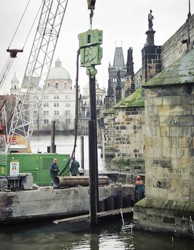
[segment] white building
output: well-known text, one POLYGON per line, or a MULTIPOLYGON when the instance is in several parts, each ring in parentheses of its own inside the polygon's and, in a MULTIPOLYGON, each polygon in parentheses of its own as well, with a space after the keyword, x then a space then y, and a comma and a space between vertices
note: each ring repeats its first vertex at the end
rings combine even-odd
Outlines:
POLYGON ((75 110, 76 95, 75 94, 75 88, 72 84, 72 81, 69 73, 66 69, 62 67, 61 61, 58 59, 55 63, 55 67, 50 70, 49 74, 44 86, 44 94, 41 107, 39 113, 39 117, 37 122, 38 124, 38 130, 42 131, 43 130, 47 131, 51 129, 51 125, 52 121, 55 121, 56 131, 70 131, 74 130, 75 110))
MULTIPOLYGON (((83 102, 82 107, 84 108, 85 116, 87 116, 88 117, 90 113, 90 95, 89 82, 83 89, 82 104, 83 102)), ((98 83, 96 83, 96 102, 97 116, 98 114, 98 110, 102 107, 104 103, 104 99, 106 95, 106 91, 105 88, 100 88, 98 83)))

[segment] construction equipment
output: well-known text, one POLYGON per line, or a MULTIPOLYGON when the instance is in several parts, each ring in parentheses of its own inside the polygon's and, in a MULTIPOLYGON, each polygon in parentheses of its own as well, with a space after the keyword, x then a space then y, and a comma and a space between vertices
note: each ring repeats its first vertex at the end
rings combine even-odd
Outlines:
POLYGON ((12 65, 14 60, 17 56, 18 51, 19 52, 23 52, 23 49, 7 49, 7 52, 11 53, 10 54, 10 56, 9 56, 5 65, 0 75, 0 87, 1 87, 6 78, 7 75, 12 65))
MULTIPOLYGON (((2 176, 12 181, 12 179, 13 179, 17 181, 24 174, 28 174, 32 175, 33 179, 33 182, 41 186, 46 186, 51 184, 51 181, 49 168, 53 160, 53 158, 57 157, 59 166, 63 166, 65 164, 69 161, 70 156, 69 154, 47 153, 12 153, 6 154, 8 153, 1 153, 0 156, 0 177, 2 176)), ((19 181, 20 183, 16 185, 11 186, 16 187, 22 189, 21 187, 22 183, 19 181)), ((1 188, 1 179, 4 183, 5 179, 1 178, 0 181, 0 190, 1 188)), ((69 171, 64 174, 68 176, 69 176, 69 171)))
POLYGON ((42 9, 41 11, 37 29, 25 71, 21 88, 16 104, 10 127, 7 144, 5 149, 5 153, 12 152, 12 148, 15 153, 17 151, 16 146, 20 145, 19 149, 21 153, 26 151, 30 142, 30 139, 33 133, 34 124, 37 122, 39 110, 41 103, 43 95, 43 83, 46 79, 50 69, 52 62, 59 35, 63 21, 68 2, 68 0, 43 0, 42 9))

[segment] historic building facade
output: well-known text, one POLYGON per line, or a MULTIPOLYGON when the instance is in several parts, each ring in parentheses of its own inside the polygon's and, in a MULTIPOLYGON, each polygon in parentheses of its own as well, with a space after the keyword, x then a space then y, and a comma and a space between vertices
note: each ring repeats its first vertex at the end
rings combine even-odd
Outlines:
POLYGON ((50 131, 52 121, 55 121, 56 131, 62 131, 68 133, 74 131, 75 111, 75 97, 76 99, 75 91, 75 87, 72 82, 71 77, 69 73, 66 69, 62 67, 62 62, 58 59, 55 63, 55 67, 50 70, 48 77, 43 87, 44 89, 44 93, 41 107, 39 111, 39 114, 35 131, 50 131))

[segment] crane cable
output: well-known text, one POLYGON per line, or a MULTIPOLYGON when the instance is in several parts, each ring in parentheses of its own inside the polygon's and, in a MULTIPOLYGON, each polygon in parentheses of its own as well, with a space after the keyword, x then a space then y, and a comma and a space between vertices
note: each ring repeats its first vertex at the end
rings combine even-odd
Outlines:
POLYGON ((1 73, 0 74, 0 87, 1 85, 4 81, 5 80, 10 69, 13 63, 13 58, 8 57, 7 61, 1 73))
MULTIPOLYGON (((24 11, 20 20, 15 31, 10 43, 8 47, 8 49, 11 45, 13 41, 20 26, 26 12, 31 0, 29 0, 24 11)), ((29 37, 31 32, 36 20, 37 20, 38 15, 41 9, 42 3, 41 4, 36 15, 32 24, 29 31, 24 43, 22 50, 23 49, 24 49, 25 46, 29 37)))
POLYGON ((32 24, 29 32, 23 46, 22 50, 16 50, 18 49, 10 50, 9 48, 11 45, 15 37, 21 23, 28 7, 31 0, 29 0, 26 7, 24 11, 17 27, 12 38, 7 50, 7 52, 10 52, 10 56, 9 56, 5 65, 3 69, 0 74, 0 86, 2 85, 6 78, 12 66, 14 59, 16 56, 18 52, 23 52, 23 50, 26 44, 31 32, 38 15, 40 11, 41 7, 42 4, 41 4, 39 9, 32 24))
POLYGON ((28 34, 25 41, 22 49, 24 49, 25 46, 29 37, 34 25, 36 20, 37 20, 37 18, 41 9, 42 3, 41 4, 37 13, 32 24, 28 34))
POLYGON ((13 41, 13 39, 14 39, 17 32, 22 21, 28 7, 31 0, 29 0, 25 9, 19 22, 17 26, 13 36, 9 45, 8 48, 10 47, 13 41))
POLYGON ((70 159, 68 161, 65 166, 59 174, 59 176, 63 175, 67 175, 69 172, 69 165, 72 159, 75 155, 75 153, 77 145, 78 126, 78 106, 79 102, 78 100, 78 96, 79 84, 78 86, 79 78, 79 60, 80 50, 79 48, 77 53, 76 68, 76 96, 75 113, 75 131, 74 144, 70 159))

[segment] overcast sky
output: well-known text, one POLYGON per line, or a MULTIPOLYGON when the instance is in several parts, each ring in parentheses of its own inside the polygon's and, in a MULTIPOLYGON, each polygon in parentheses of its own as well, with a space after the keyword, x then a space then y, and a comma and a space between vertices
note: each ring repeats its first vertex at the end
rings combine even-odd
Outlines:
MULTIPOLYGON (((96 77, 100 87, 105 87, 107 90, 108 80, 108 66, 109 62, 113 64, 115 46, 122 46, 126 63, 127 51, 129 47, 133 47, 133 53, 134 67, 135 73, 141 66, 141 51, 146 41, 146 35, 145 33, 148 29, 148 25, 147 16, 151 8, 154 16, 153 27, 155 31, 155 45, 163 45, 179 28, 187 19, 189 0, 131 0, 96 0, 96 6, 93 19, 93 29, 98 29, 103 30, 103 55, 102 64, 96 67, 98 71, 96 77)), ((53 61, 52 67, 54 67, 54 63, 58 58, 62 61, 62 65, 70 74, 73 81, 75 83, 76 69, 76 56, 79 45, 78 34, 86 31, 90 28, 89 21, 89 12, 87 8, 87 0, 69 0, 65 16, 59 38, 53 61)), ((0 71, 1 73, 9 55, 6 50, 9 46, 17 26, 20 20, 26 6, 29 0, 0 0, 0 30, 1 34, 0 49, 0 71)), ((15 73, 21 84, 35 33, 35 29, 37 25, 36 24, 24 49, 24 53, 19 53, 13 64, 11 69, 3 85, 0 89, 1 94, 9 93, 10 86, 10 82, 15 73)), ((10 47, 19 49, 23 47, 25 41, 28 33, 42 0, 31 0, 28 10, 10 47)), ((88 78, 85 68, 80 68, 79 83, 82 89, 88 82, 88 78)), ((193 14, 194 8, 194 0, 191 0, 191 14, 193 14)))

